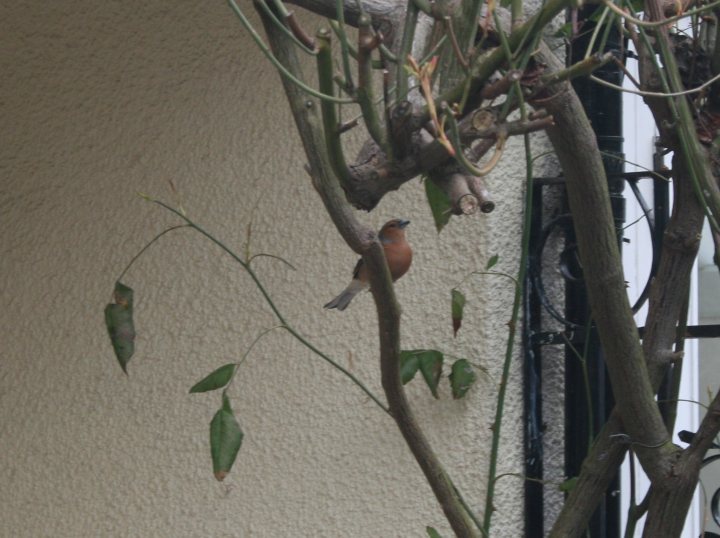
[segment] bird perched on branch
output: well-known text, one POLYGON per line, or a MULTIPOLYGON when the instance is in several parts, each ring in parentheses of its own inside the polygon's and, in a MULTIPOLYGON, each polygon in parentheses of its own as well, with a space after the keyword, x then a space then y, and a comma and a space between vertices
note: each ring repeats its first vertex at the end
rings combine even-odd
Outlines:
MULTIPOLYGON (((383 246, 385 255, 393 281, 397 280, 407 272, 412 262, 412 250, 406 239, 405 228, 410 222, 406 220, 392 219, 383 226, 378 235, 380 241, 383 246)), ((344 291, 324 306, 328 309, 336 308, 341 311, 345 309, 356 295, 369 287, 368 269, 361 258, 356 264, 353 274, 353 279, 344 291)))

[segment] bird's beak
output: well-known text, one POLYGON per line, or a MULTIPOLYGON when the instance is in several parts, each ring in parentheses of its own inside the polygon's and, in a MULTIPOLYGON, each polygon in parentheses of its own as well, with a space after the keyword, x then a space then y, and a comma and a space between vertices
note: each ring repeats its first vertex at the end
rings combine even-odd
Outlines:
POLYGON ((399 222, 399 226, 402 230, 403 229, 411 222, 408 220, 400 220, 399 222))

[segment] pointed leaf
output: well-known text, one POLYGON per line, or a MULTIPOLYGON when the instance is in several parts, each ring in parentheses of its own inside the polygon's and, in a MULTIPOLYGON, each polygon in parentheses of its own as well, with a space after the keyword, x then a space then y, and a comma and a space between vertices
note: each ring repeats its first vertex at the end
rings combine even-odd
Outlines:
POLYGON ((243 434, 231 408, 229 400, 224 394, 222 408, 216 412, 210 424, 210 444, 214 475, 218 481, 222 481, 228 474, 235 460, 243 439, 243 434))
POLYGON ((429 205, 433 216, 438 234, 449 221, 451 216, 452 208, 451 202, 445 193, 429 178, 425 177, 424 181, 427 199, 429 205))
POLYGON ((563 482, 558 486, 559 490, 565 492, 569 492, 573 490, 577 483, 578 477, 576 476, 568 479, 563 482))
POLYGON ((449 379, 451 386, 453 398, 458 399, 463 397, 474 383, 477 377, 475 372, 470 363, 465 359, 459 359, 453 363, 449 379))
POLYGON ((466 299, 463 293, 456 289, 451 289, 451 296, 452 320, 454 335, 455 337, 462 324, 463 314, 466 299))
POLYGON ((416 351, 401 351, 400 356, 400 375, 403 384, 406 384, 413 379, 419 368, 419 361, 416 351))
POLYGON ((235 414, 234 413, 231 406, 229 397, 225 394, 223 394, 222 399, 222 410, 223 410, 231 414, 235 414))
POLYGON ((499 255, 495 253, 488 261, 486 265, 486 270, 488 270, 495 266, 499 260, 499 255))
POLYGON ((442 538, 438 531, 433 528, 434 527, 427 526, 426 529, 427 535, 428 533, 429 538, 442 538))
POLYGON ((133 290, 120 282, 116 282, 114 293, 114 297, 115 303, 111 303, 107 305, 104 311, 106 327, 117 359, 124 372, 127 373, 127 365, 134 352, 134 341, 136 336, 133 319, 133 290))
POLYGON ((401 351, 400 358, 400 364, 401 376, 404 385, 410 381, 418 370, 420 370, 426 383, 430 389, 434 397, 438 399, 437 388, 442 371, 443 354, 436 350, 421 350, 409 350, 401 351))
POLYGON ((439 397, 437 390, 442 371, 443 355, 442 353, 436 350, 424 350, 419 356, 420 370, 431 392, 436 399, 439 397))
POLYGON ((215 370, 203 379, 197 383, 190 389, 190 393, 195 393, 211 391, 224 387, 231 379, 236 366, 236 363, 229 363, 215 370))

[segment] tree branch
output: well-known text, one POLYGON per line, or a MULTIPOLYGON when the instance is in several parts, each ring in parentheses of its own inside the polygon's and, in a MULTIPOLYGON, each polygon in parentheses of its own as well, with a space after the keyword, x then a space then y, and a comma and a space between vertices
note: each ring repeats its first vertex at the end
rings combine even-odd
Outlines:
MULTIPOLYGON (((686 297, 691 271, 697 252, 699 235, 704 217, 703 211, 695 196, 682 160, 678 159, 673 164, 675 190, 673 212, 667 227, 663 243, 663 252, 651 290, 643 343, 643 350, 654 392, 658 390, 668 368, 668 362, 664 358, 672 348, 675 338, 675 327, 686 297)), ((551 537, 569 537, 580 536, 589 518, 603 497, 623 459, 627 446, 612 439, 611 435, 624 431, 617 407, 599 434, 584 464, 578 480, 553 528, 551 537)))
MULTIPOLYGON (((382 380, 391 414, 424 473, 450 524, 457 536, 472 538, 479 536, 450 480, 414 418, 405 396, 399 370, 399 353, 400 309, 395 297, 391 278, 382 247, 374 232, 363 226, 358 222, 351 207, 347 202, 337 180, 332 173, 325 147, 321 120, 318 113, 317 101, 310 99, 295 86, 283 81, 290 106, 309 161, 310 172, 315 186, 334 224, 349 246, 361 255, 370 270, 370 283, 378 314, 378 324, 380 336, 380 361, 382 380)), ((275 54, 290 71, 297 72, 301 69, 291 42, 287 36, 277 30, 267 18, 260 12, 270 44, 275 54)))
MULTIPOLYGON (((407 181, 442 164, 450 157, 444 147, 434 140, 428 144, 418 133, 427 121, 427 109, 420 107, 408 108, 408 103, 401 101, 393 107, 392 115, 399 106, 401 112, 398 123, 391 122, 394 159, 387 155, 374 141, 368 140, 353 163, 349 165, 350 178, 343 185, 349 201, 357 208, 371 211, 386 193, 397 189, 407 181)), ((504 51, 498 49, 483 56, 476 56, 469 79, 461 81, 435 102, 439 104, 444 100, 450 103, 459 102, 469 93, 473 107, 466 107, 465 116, 483 100, 479 94, 487 80, 506 60, 504 51)), ((391 25, 391 29, 380 28, 387 41, 389 35, 393 35, 393 50, 397 52, 402 35, 398 32, 404 12, 405 3, 375 0, 362 2, 363 11, 372 17, 374 26, 379 22, 391 25)), ((527 35, 543 24, 567 6, 573 4, 574 0, 551 0, 526 23, 515 30, 508 38, 511 45, 517 47, 526 42, 527 35)), ((335 0, 292 0, 296 4, 321 15, 336 18, 335 0)), ((345 0, 345 21, 351 25, 358 26, 361 20, 361 13, 354 0, 345 0)), ((508 134, 520 134, 545 127, 545 122, 539 121, 524 125, 508 125, 508 134)), ((403 73, 402 63, 406 60, 400 57, 398 69, 403 73)), ((459 122, 461 129, 465 120, 464 116, 459 122)), ((496 136, 486 132, 483 136, 496 136)), ((466 138, 474 138, 469 133, 466 138)))
MULTIPOLYGON (((609 197, 607 181, 594 134, 576 94, 572 90, 566 81, 553 87, 552 93, 542 99, 542 104, 555 119, 555 125, 548 128, 547 132, 560 161, 566 178, 566 187, 574 222, 589 300, 602 344, 614 394, 628 434, 637 444, 637 454, 650 479, 662 477, 669 467, 669 460, 678 449, 669 442, 668 435, 654 398, 654 392, 645 364, 632 312, 628 300, 609 197)), ((561 64, 547 48, 541 47, 544 62, 554 70, 562 69, 561 64)))
POLYGON ((702 421, 690 444, 685 451, 683 457, 696 459, 699 465, 704 457, 706 453, 713 445, 716 437, 720 431, 720 391, 718 391, 710 405, 705 416, 702 421))
MULTIPOLYGON (((344 6, 345 22, 351 26, 358 27, 360 17, 363 11, 372 18, 374 27, 382 33, 388 43, 392 43, 396 37, 399 24, 404 14, 407 2, 403 1, 371 0, 344 0, 344 6), (358 6, 362 5, 362 12, 358 6)), ((287 3, 296 5, 324 17, 332 19, 336 19, 336 0, 287 0, 287 3)))

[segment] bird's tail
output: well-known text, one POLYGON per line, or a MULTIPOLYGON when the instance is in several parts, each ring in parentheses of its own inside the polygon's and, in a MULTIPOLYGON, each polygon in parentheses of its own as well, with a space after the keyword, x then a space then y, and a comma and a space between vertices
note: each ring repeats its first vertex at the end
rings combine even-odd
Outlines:
POLYGON ((325 303, 324 308, 329 309, 337 308, 338 310, 343 311, 357 294, 365 289, 368 286, 356 279, 354 279, 347 288, 336 297, 326 304, 325 303))

